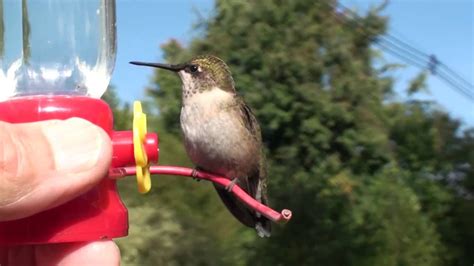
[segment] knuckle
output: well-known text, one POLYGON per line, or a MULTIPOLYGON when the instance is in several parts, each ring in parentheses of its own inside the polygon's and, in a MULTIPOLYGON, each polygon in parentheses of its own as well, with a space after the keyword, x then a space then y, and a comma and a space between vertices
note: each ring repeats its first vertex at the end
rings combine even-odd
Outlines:
POLYGON ((19 175, 20 170, 21 158, 21 145, 18 140, 10 126, 4 122, 0 122, 0 179, 7 180, 11 177, 19 175))
POLYGON ((0 121, 0 214, 2 211, 2 207, 6 206, 18 200, 24 194, 23 192, 29 188, 23 185, 24 181, 22 175, 23 170, 21 165, 24 164, 22 154, 24 150, 20 141, 21 137, 18 136, 10 125, 0 121))

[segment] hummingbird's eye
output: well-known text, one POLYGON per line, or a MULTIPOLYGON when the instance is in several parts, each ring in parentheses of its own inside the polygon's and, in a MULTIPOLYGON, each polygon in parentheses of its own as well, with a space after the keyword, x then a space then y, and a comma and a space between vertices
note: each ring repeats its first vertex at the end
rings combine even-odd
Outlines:
POLYGON ((198 67, 197 65, 190 65, 189 68, 190 72, 193 73, 197 72, 199 68, 198 67))

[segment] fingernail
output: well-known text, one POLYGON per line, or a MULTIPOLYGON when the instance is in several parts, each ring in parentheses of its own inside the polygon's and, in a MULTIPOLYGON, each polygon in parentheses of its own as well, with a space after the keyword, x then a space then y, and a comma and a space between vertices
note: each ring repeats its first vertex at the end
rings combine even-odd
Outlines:
POLYGON ((102 152, 103 146, 103 134, 100 128, 83 119, 75 118, 61 121, 51 121, 51 123, 45 124, 43 130, 46 137, 50 141, 55 163, 55 169, 59 171, 76 173, 86 171, 90 169, 96 165, 102 152))

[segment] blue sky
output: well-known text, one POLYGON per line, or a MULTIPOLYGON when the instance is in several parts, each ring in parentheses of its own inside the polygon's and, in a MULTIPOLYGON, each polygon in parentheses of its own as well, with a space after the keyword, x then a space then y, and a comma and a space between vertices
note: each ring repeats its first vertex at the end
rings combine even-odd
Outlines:
MULTIPOLYGON (((162 61, 162 53, 159 46, 172 38, 176 39, 185 44, 196 35, 192 28, 193 23, 197 21, 196 9, 204 16, 211 14, 214 1, 208 0, 117 0, 117 24, 118 46, 117 60, 111 83, 116 86, 120 97, 126 101, 132 101, 136 99, 143 99, 145 87, 150 84, 152 69, 135 67, 128 64, 131 60, 154 61, 162 61)), ((474 1, 470 0, 392 0, 382 14, 390 17, 389 29, 392 34, 429 54, 434 54, 447 65, 473 84, 474 76, 474 1)), ((429 94, 419 94, 416 98, 437 100, 441 108, 449 112, 455 117, 461 119, 469 126, 474 126, 474 103, 461 95, 435 76, 428 77, 429 94)), ((420 71, 414 67, 408 66, 394 72, 393 76, 397 81, 395 87, 398 99, 405 99, 404 90, 407 86, 408 81, 420 71)), ((370 6, 378 4, 382 0, 342 0, 344 5, 364 12, 370 6)), ((384 59, 388 62, 402 63, 402 61, 387 54, 384 59)))

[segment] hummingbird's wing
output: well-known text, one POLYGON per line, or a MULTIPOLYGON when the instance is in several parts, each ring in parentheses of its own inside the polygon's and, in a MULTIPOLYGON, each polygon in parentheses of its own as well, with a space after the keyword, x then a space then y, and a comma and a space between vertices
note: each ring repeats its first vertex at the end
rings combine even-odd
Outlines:
POLYGON ((251 109, 243 100, 239 98, 241 100, 238 100, 239 110, 240 113, 238 117, 242 117, 242 123, 245 127, 251 134, 251 135, 255 137, 258 142, 261 142, 261 132, 259 124, 256 118, 251 109))
MULTIPOLYGON (((254 172, 249 174, 246 180, 247 182, 247 190, 251 196, 263 204, 268 205, 266 177, 267 176, 266 167, 266 161, 263 149, 260 126, 250 107, 244 102, 242 98, 239 98, 240 106, 239 111, 242 113, 237 117, 241 117, 242 123, 249 132, 251 136, 253 136, 260 147, 262 147, 259 152, 260 154, 256 155, 259 163, 257 168, 254 172)), ((270 236, 271 228, 271 222, 259 213, 255 213, 256 223, 256 228, 260 236, 270 236)))
MULTIPOLYGON (((259 161, 258 168, 259 169, 255 169, 255 173, 249 175, 248 180, 247 188, 249 193, 255 198, 260 201, 266 201, 266 169, 264 153, 262 148, 259 152, 261 153, 255 156, 259 161)), ((245 104, 244 100, 240 100, 239 116, 243 125, 249 131, 250 135, 254 137, 256 142, 260 146, 262 146, 261 132, 259 124, 255 116, 249 106, 245 104)))
MULTIPOLYGON (((228 208, 234 215, 238 219, 243 223, 249 226, 249 218, 251 218, 250 225, 255 228, 260 236, 270 236, 271 228, 271 222, 260 214, 249 209, 232 195, 228 193, 218 192, 221 198, 228 208)), ((263 204, 267 205, 268 203, 266 192, 266 170, 265 159, 263 149, 260 149, 254 158, 259 162, 254 170, 247 174, 246 178, 239 178, 238 181, 239 185, 251 196, 263 204)), ((249 135, 254 138, 256 145, 262 146, 261 132, 260 127, 256 118, 249 106, 245 104, 242 98, 236 95, 236 101, 238 108, 233 109, 239 113, 234 117, 239 117, 243 126, 248 130, 249 135)))

